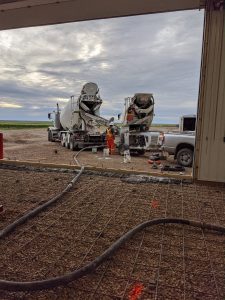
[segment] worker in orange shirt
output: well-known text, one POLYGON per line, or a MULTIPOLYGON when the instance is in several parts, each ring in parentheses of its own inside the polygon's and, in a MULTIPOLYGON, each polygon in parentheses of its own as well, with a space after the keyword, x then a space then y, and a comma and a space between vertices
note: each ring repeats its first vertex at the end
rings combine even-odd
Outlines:
POLYGON ((109 154, 114 154, 115 148, 115 142, 114 144, 115 136, 115 132, 113 127, 114 123, 112 121, 109 125, 109 126, 106 131, 106 136, 107 146, 109 150, 109 154))

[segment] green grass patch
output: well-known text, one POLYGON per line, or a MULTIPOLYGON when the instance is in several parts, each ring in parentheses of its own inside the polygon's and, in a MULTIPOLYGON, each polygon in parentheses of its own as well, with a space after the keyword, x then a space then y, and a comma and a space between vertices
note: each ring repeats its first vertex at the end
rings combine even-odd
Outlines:
POLYGON ((179 125, 177 124, 152 124, 151 127, 179 127, 179 125))
POLYGON ((46 128, 52 125, 52 122, 44 121, 1 121, 0 119, 0 129, 31 129, 46 128))
MULTIPOLYGON (((53 125, 51 121, 1 121, 0 119, 0 129, 6 129, 4 130, 11 129, 31 129, 46 128, 53 125)), ((178 124, 152 124, 150 128, 153 127, 179 127, 178 124)), ((120 123, 116 123, 114 124, 121 128, 122 124, 120 123)))
MULTIPOLYGON (((175 127, 179 127, 179 125, 177 124, 151 124, 150 129, 153 127, 172 127, 170 128, 175 127)), ((122 123, 115 123, 116 126, 121 127, 122 127, 122 123)))

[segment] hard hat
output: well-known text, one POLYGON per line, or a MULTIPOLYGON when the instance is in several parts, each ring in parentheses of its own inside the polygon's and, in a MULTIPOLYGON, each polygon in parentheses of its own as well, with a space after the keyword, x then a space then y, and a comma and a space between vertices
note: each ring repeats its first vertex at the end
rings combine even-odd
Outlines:
POLYGON ((114 125, 114 122, 110 122, 109 125, 112 126, 114 125))

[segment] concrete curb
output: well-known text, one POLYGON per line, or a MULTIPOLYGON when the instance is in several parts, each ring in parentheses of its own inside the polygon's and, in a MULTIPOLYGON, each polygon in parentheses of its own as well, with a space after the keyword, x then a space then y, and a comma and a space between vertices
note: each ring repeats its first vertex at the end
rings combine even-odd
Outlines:
MULTIPOLYGON (((175 174, 167 172, 162 172, 156 173, 143 171, 139 171, 123 169, 108 168, 104 168, 89 166, 85 166, 85 170, 103 172, 110 172, 120 174, 146 175, 158 177, 162 177, 173 178, 183 180, 181 179, 193 180, 193 177, 190 175, 183 175, 175 174)), ((81 168, 80 167, 75 165, 62 164, 46 163, 35 162, 25 161, 12 160, 0 159, 0 164, 4 164, 18 166, 28 166, 39 167, 48 168, 69 169, 73 169, 77 170, 81 168)))

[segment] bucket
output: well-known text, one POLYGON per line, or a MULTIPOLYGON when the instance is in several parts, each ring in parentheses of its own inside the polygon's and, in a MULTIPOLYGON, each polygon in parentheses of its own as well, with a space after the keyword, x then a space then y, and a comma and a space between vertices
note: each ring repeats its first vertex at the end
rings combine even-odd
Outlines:
POLYGON ((108 157, 109 155, 109 149, 108 148, 104 148, 103 151, 103 155, 104 157, 108 157))
POLYGON ((97 153, 97 148, 95 147, 92 148, 92 153, 97 153))
POLYGON ((3 133, 0 133, 0 159, 3 159, 3 133))

